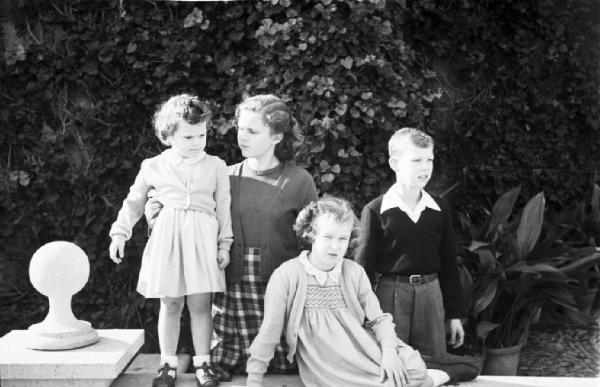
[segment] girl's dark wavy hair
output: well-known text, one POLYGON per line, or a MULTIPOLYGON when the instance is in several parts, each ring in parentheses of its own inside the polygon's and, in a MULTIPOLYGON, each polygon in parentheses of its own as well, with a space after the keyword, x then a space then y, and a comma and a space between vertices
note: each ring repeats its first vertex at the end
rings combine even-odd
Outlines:
POLYGON ((153 122, 156 135, 163 144, 169 145, 168 139, 176 132, 179 124, 182 120, 192 125, 207 121, 207 125, 210 125, 211 112, 207 104, 204 103, 194 96, 189 94, 181 94, 169 98, 166 102, 162 103, 155 113, 153 122))
POLYGON ((280 98, 270 93, 265 95, 258 95, 246 98, 237 106, 235 114, 236 121, 238 119, 242 110, 247 110, 259 113, 261 114, 263 123, 270 128, 272 134, 283 134, 282 140, 275 146, 274 153, 278 160, 282 162, 295 160, 298 150, 304 139, 298 123, 292 114, 286 103, 280 98))
POLYGON ((316 226, 315 222, 318 217, 325 214, 333 216, 335 220, 341 223, 348 221, 352 221, 352 228, 348 250, 345 256, 352 257, 353 252, 358 242, 359 232, 359 221, 352 208, 351 204, 347 200, 333 196, 326 196, 316 201, 311 202, 301 210, 297 217, 293 227, 302 249, 309 248, 313 242, 313 238, 316 232, 316 226))

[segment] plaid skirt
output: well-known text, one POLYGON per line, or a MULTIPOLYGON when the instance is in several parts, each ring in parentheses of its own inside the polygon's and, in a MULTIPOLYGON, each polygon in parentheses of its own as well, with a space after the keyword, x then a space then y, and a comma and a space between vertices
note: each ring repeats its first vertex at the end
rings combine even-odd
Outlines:
MULTIPOLYGON (((244 255, 244 271, 240 283, 228 283, 225 293, 215 293, 213 301, 213 327, 215 335, 216 343, 211 350, 211 363, 229 371, 235 374, 244 372, 247 360, 250 356, 249 349, 252 342, 258 333, 262 322, 264 310, 264 300, 266 289, 266 283, 261 280, 260 271, 260 250, 256 248, 247 248, 244 255)), ((276 347, 269 371, 276 373, 287 373, 297 369, 296 364, 289 363, 286 358, 288 348, 282 331, 281 343, 276 347)))

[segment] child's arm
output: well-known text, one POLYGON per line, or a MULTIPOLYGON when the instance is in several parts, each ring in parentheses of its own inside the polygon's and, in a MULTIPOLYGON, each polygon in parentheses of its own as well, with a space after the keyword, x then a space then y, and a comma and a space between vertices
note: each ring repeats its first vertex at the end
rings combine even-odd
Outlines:
POLYGON ((378 240, 379 236, 383 234, 383 230, 381 228, 381 223, 378 214, 367 204, 362 211, 360 221, 360 233, 359 240, 355 255, 355 261, 365 268, 365 270, 372 284, 375 284, 376 277, 375 262, 375 257, 377 253, 377 247, 381 245, 378 240))
POLYGON ((362 268, 358 277, 358 283, 357 287, 358 291, 358 299, 365 314, 365 327, 371 329, 382 348, 390 347, 395 348, 399 346, 405 346, 407 345, 397 338, 392 317, 389 313, 384 313, 381 308, 378 300, 372 289, 370 282, 364 270, 362 268))
POLYGON ((303 180, 299 187, 304 187, 303 191, 296 196, 297 199, 296 206, 298 212, 300 211, 310 203, 318 201, 318 195, 314 181, 310 174, 307 171, 303 170, 300 176, 303 180))
POLYGON ((248 374, 247 383, 247 387, 262 386, 263 376, 267 369, 268 365, 274 354, 275 347, 279 344, 285 321, 287 299, 289 288, 289 281, 278 268, 272 275, 267 286, 264 303, 264 317, 258 334, 252 343, 249 350, 250 356, 247 363, 246 370, 248 374))
POLYGON ((109 248, 109 255, 110 259, 114 261, 115 263, 120 264, 124 256, 124 252, 125 240, 123 236, 119 235, 112 236, 112 239, 109 248))
POLYGON ((442 200, 437 200, 442 210, 443 220, 443 225, 442 236, 439 251, 441 259, 441 269, 439 273, 440 285, 442 292, 446 317, 450 319, 458 319, 464 316, 462 297, 462 288, 458 268, 455 237, 452 222, 451 211, 446 202, 442 200))
POLYGON ((443 223, 443 232, 439 251, 442 267, 439 273, 441 288, 446 316, 450 321, 450 337, 449 344, 454 348, 461 346, 464 341, 464 331, 460 319, 465 313, 462 300, 462 286, 458 270, 455 237, 452 221, 451 210, 445 201, 438 200, 442 209, 443 223))
POLYGON ((307 205, 312 202, 316 202, 318 199, 318 195, 314 181, 311 177, 308 182, 304 185, 305 187, 304 202, 300 208, 304 208, 307 205))
POLYGON ((229 263, 229 253, 233 239, 231 214, 230 207, 231 202, 230 189, 230 185, 228 169, 224 161, 217 158, 217 183, 214 197, 216 205, 216 216, 219 224, 218 237, 218 254, 219 268, 224 269, 229 263))
POLYGON ((368 278, 364 270, 361 270, 358 281, 358 298, 365 314, 365 327, 371 329, 381 347, 382 353, 380 368, 380 382, 384 382, 386 378, 392 381, 392 385, 405 386, 408 382, 408 370, 403 357, 399 355, 398 348, 403 347, 412 350, 409 346, 397 338, 392 317, 389 313, 385 313, 381 310, 379 302, 376 296, 373 292, 368 278))
POLYGON ((163 206, 161 202, 155 197, 155 189, 149 189, 147 197, 148 195, 147 201, 145 205, 144 214, 148 228, 148 237, 150 234, 151 230, 154 226, 154 224, 163 206))
POLYGON ((119 212, 116 220, 111 227, 109 234, 112 239, 122 241, 123 243, 131 237, 132 229, 143 214, 144 210, 144 205, 147 199, 147 193, 150 187, 145 178, 147 163, 145 159, 142 164, 134 183, 130 188, 129 193, 124 201, 121 209, 119 212))

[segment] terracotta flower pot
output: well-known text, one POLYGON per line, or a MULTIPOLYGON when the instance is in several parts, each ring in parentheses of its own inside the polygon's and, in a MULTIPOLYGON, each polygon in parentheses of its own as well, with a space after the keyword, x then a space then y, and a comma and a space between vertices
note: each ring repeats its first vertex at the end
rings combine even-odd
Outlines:
POLYGON ((522 344, 521 344, 505 348, 492 348, 486 349, 486 355, 482 371, 482 375, 516 375, 518 369, 521 347, 522 349, 522 344))

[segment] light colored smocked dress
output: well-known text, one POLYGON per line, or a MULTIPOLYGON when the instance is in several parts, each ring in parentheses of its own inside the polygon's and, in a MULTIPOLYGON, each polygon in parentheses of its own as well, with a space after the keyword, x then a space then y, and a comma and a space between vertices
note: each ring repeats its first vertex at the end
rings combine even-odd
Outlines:
POLYGON ((383 383, 379 382, 382 352, 375 338, 352 316, 345 303, 340 285, 336 279, 341 268, 341 262, 330 272, 321 272, 304 257, 300 258, 307 272, 307 291, 305 305, 298 332, 298 343, 296 357, 302 382, 308 387, 319 386, 353 386, 370 387, 393 386, 388 379, 383 383))
POLYGON ((143 162, 137 177, 110 232, 111 238, 120 235, 130 239, 132 226, 142 217, 149 192, 163 205, 144 250, 137 289, 139 293, 148 298, 176 297, 197 293, 225 291, 225 273, 217 267, 217 249, 229 251, 232 241, 230 209, 229 177, 225 162, 218 157, 204 154, 193 160, 184 160, 170 148, 157 156, 143 162))

